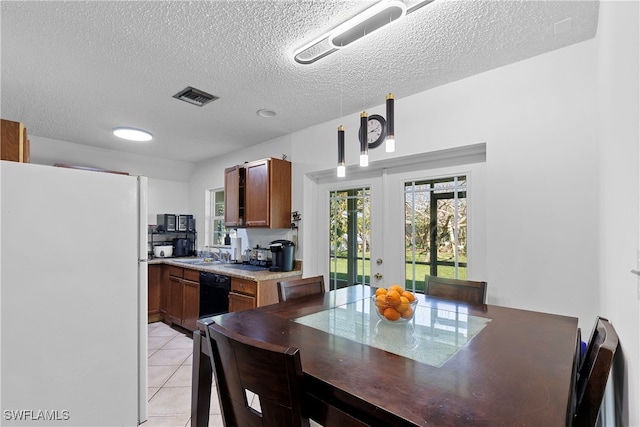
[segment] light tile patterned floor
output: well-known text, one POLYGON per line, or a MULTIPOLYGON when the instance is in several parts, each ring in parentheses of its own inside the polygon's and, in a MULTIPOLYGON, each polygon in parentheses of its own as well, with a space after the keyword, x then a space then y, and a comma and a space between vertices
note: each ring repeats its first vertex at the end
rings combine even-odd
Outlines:
MULTIPOLYGON (((148 324, 148 420, 139 427, 190 427, 192 362, 193 343, 192 338, 161 322, 148 324)), ((209 427, 224 427, 216 391, 214 388, 212 392, 209 427)), ((258 398, 251 393, 247 397, 251 406, 260 411, 258 398)), ((321 427, 321 426, 310 419, 310 427, 321 427)))
MULTIPOLYGON (((149 402, 148 411, 148 420, 140 427, 190 427, 191 423, 190 419, 192 363, 192 351, 193 343, 191 338, 161 322, 157 322, 148 325, 148 395, 149 402)), ((210 418, 209 427, 223 427, 216 391, 212 390, 210 418)))

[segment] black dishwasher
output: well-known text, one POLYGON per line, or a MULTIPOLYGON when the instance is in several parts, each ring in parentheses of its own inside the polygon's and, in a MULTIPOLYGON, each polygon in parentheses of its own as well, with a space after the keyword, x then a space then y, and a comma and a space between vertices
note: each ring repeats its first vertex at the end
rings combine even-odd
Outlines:
POLYGON ((231 277, 209 272, 200 272, 200 293, 199 316, 201 318, 226 313, 229 311, 229 294, 231 286, 231 277))

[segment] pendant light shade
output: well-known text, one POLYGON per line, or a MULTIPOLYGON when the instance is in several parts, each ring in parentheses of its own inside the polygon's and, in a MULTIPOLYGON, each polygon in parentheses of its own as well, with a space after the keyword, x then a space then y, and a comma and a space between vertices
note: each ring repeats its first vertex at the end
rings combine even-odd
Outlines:
POLYGON ((338 156, 337 177, 345 177, 345 155, 344 128, 341 124, 338 128, 338 156))
POLYGON ((360 117, 360 133, 359 137, 360 141, 360 166, 364 167, 368 166, 369 161, 368 160, 368 114, 363 111, 360 117))
POLYGON ((386 152, 395 152, 395 143, 394 120, 394 96, 392 93, 388 93, 386 100, 386 105, 387 135, 386 139, 385 148, 386 152))

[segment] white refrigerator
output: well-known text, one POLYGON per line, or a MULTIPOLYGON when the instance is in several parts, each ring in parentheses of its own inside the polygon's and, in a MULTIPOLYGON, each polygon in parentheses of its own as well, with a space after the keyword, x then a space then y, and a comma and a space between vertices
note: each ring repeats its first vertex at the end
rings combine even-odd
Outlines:
POLYGON ((48 166, 0 161, 0 398, 2 426, 136 426, 147 418, 147 178, 48 166))

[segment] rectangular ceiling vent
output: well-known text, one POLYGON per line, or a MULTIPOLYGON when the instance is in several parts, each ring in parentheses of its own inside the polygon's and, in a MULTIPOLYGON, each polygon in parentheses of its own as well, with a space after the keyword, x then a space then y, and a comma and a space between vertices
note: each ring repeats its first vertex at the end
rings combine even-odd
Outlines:
POLYGON ((220 98, 195 88, 189 86, 184 89, 173 96, 174 98, 179 99, 194 105, 201 107, 215 100, 220 98))

